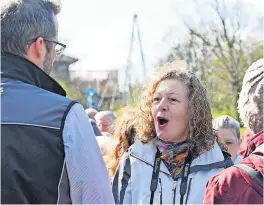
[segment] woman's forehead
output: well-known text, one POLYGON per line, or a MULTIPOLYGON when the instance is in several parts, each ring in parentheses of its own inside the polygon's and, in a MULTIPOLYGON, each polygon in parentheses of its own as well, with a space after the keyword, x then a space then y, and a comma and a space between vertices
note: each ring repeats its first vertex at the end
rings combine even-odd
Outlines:
POLYGON ((177 94, 186 93, 187 89, 186 85, 182 82, 178 80, 174 79, 167 79, 162 81, 158 84, 156 89, 154 93, 160 93, 177 94))

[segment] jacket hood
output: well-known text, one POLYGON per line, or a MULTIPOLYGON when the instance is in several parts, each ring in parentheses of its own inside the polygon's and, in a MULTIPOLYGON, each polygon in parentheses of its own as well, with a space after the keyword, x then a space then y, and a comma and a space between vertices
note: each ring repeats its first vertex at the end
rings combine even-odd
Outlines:
POLYGON ((249 166, 252 166, 256 171, 261 173, 263 176, 264 172, 264 163, 263 165, 264 159, 264 146, 263 141, 264 135, 263 131, 259 133, 252 138, 247 147, 246 153, 245 154, 245 158, 240 162, 244 164, 249 164, 249 166))
MULTIPOLYGON (((264 163, 263 165, 264 159, 264 144, 261 144, 261 145, 257 147, 254 151, 251 156, 253 157, 248 157, 249 160, 251 160, 251 162, 253 165, 256 171, 260 172, 263 176, 264 172, 264 163)), ((244 160, 247 161, 247 158, 244 160)))
POLYGON ((246 150, 244 154, 244 158, 248 156, 259 146, 263 144, 263 142, 264 134, 263 131, 260 132, 257 134, 253 136, 253 134, 249 140, 247 140, 247 146, 246 150))

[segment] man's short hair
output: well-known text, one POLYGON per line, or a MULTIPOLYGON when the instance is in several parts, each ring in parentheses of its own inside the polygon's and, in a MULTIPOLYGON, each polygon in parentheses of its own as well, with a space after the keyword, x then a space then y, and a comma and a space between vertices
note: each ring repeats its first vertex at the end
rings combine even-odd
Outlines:
POLYGON ((94 119, 95 115, 99 112, 95 109, 93 108, 87 108, 85 111, 89 119, 91 119, 96 120, 94 119))
POLYGON ((239 122, 232 118, 232 117, 225 115, 219 117, 214 119, 213 122, 213 126, 215 130, 226 129, 231 131, 233 135, 239 139, 240 139, 240 126, 239 122))
POLYGON ((10 53, 18 55, 24 57, 30 40, 40 37, 50 39, 54 38, 57 34, 57 30, 56 25, 54 21, 54 15, 57 15, 60 11, 61 7, 59 1, 43 0, 2 0, 1 7, 1 53, 10 53))
POLYGON ((256 134, 261 131, 263 130, 263 86, 264 80, 263 76, 264 70, 264 59, 262 58, 252 64, 248 69, 245 74, 243 81, 242 90, 241 90, 238 102, 238 108, 240 116, 245 126, 249 128, 256 134))
POLYGON ((110 111, 102 111, 98 112, 95 116, 95 119, 97 122, 101 120, 102 118, 107 119, 107 124, 110 125, 114 123, 116 119, 116 114, 115 116, 114 112, 110 111))

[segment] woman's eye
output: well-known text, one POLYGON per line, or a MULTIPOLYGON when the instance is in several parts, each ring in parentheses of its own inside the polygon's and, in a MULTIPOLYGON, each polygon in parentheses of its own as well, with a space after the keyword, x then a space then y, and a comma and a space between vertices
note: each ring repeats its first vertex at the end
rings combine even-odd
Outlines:
POLYGON ((175 98, 170 98, 169 100, 173 102, 177 102, 179 101, 175 98))
POLYGON ((157 102, 161 99, 158 97, 157 97, 153 98, 154 103, 155 102, 157 102))
POLYGON ((224 144, 228 145, 232 145, 234 143, 232 142, 227 142, 224 144))

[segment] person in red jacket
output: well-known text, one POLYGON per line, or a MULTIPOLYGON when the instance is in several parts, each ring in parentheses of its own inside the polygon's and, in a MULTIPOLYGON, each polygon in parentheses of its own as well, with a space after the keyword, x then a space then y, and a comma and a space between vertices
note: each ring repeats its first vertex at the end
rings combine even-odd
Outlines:
POLYGON ((249 137, 249 139, 244 139, 247 143, 247 147, 243 150, 244 158, 239 166, 246 166, 250 170, 256 175, 253 178, 249 173, 242 169, 235 166, 229 168, 221 172, 217 175, 213 177, 208 181, 204 200, 204 204, 263 204, 263 166, 264 162, 263 125, 263 88, 264 80, 263 76, 264 70, 264 59, 260 59, 251 65, 244 76, 242 89, 238 101, 238 107, 240 116, 245 126, 251 130, 252 134, 244 135, 244 138, 249 137))
POLYGON ((247 128, 241 137, 240 142, 239 155, 244 157, 245 155, 246 150, 250 140, 254 137, 254 134, 251 129, 247 128))

